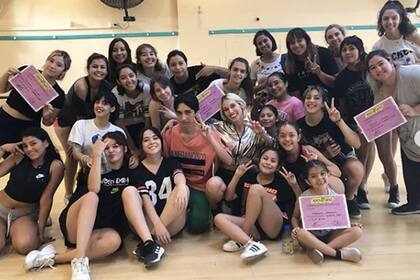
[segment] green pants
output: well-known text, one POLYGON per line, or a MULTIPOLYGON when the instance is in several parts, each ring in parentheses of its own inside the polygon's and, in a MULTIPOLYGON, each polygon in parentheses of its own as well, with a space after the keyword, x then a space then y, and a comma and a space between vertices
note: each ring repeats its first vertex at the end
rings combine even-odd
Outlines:
POLYGON ((189 209, 187 217, 188 230, 192 233, 201 233, 205 232, 209 230, 211 226, 211 215, 210 206, 207 198, 204 192, 199 191, 192 188, 190 188, 189 209))

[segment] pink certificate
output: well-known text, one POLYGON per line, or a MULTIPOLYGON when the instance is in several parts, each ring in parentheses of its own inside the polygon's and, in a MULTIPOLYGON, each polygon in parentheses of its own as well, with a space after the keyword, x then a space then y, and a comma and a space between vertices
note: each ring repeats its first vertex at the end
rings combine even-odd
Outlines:
POLYGON ((367 141, 370 142, 407 122, 406 118, 403 116, 393 98, 389 97, 373 106, 361 113, 354 117, 354 119, 361 130, 367 141))
POLYGON ((303 228, 309 230, 337 229, 342 228, 350 228, 350 220, 348 215, 345 195, 341 194, 335 195, 307 196, 299 197, 300 208, 303 228))
POLYGON ((204 122, 206 121, 219 111, 221 107, 221 98, 224 96, 224 92, 218 87, 216 85, 212 85, 206 89, 198 95, 197 96, 200 106, 199 115, 200 113, 201 118, 204 122))
POLYGON ((54 89, 40 72, 32 65, 27 67, 9 80, 10 83, 17 91, 22 97, 32 108, 36 112, 37 112, 59 95, 57 93, 54 89))

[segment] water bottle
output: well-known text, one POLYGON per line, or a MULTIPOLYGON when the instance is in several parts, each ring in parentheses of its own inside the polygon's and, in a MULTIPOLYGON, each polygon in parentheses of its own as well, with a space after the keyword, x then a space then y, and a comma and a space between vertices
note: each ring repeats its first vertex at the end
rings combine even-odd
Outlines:
POLYGON ((288 224, 284 226, 284 231, 282 239, 282 252, 285 254, 290 255, 294 253, 294 246, 295 248, 294 242, 291 236, 292 226, 289 224, 288 224))
POLYGON ((101 174, 106 174, 112 171, 112 169, 108 161, 104 152, 103 152, 101 156, 101 174))

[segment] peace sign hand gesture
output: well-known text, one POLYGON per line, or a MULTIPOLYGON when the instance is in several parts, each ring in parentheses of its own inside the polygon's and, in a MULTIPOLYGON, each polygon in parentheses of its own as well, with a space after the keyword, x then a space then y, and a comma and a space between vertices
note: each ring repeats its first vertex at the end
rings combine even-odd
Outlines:
POLYGON ((313 74, 318 75, 321 71, 320 65, 315 62, 316 60, 316 55, 314 55, 314 57, 313 62, 308 55, 305 60, 305 68, 310 72, 313 74))
POLYGON ((327 102, 324 102, 324 105, 328 113, 330 120, 334 122, 335 123, 339 122, 342 118, 340 113, 338 109, 336 108, 334 104, 335 101, 334 96, 331 100, 331 107, 328 106, 327 102))
POLYGON ((252 161, 251 160, 249 161, 248 162, 244 164, 240 164, 237 168, 235 172, 235 175, 239 176, 237 177, 242 177, 247 171, 253 167, 252 161))
POLYGON ((210 126, 205 124, 202 119, 200 115, 197 113, 195 118, 195 122, 199 125, 202 135, 208 139, 211 137, 210 128, 210 126))
POLYGON ((308 162, 312 160, 316 160, 318 159, 318 155, 312 152, 311 152, 306 148, 302 147, 302 154, 300 156, 307 162, 308 162))
POLYGON ((297 180, 295 174, 293 172, 286 170, 284 166, 283 165, 282 170, 277 171, 285 178, 289 185, 293 185, 297 184, 297 180))
POLYGON ((167 107, 163 105, 160 105, 159 110, 158 108, 158 112, 160 112, 165 118, 170 119, 174 119, 176 118, 176 114, 172 110, 167 107))

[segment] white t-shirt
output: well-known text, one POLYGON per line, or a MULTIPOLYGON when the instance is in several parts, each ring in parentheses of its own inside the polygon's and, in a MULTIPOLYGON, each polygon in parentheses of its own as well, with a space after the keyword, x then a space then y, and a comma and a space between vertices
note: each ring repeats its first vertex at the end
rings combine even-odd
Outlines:
POLYGON ((260 57, 253 61, 250 67, 251 73, 250 78, 257 81, 257 85, 263 83, 270 74, 274 72, 284 72, 281 63, 281 55, 278 55, 277 59, 274 61, 270 63, 266 63, 262 61, 260 57))
MULTIPOLYGON (((398 105, 406 104, 412 107, 420 104, 420 65, 407 65, 405 66, 401 66, 397 68, 397 85, 395 91, 394 99, 398 105)), ((420 116, 416 116, 414 117, 406 117, 407 122, 401 126, 397 128, 399 136, 401 147, 409 159, 413 161, 420 162, 420 147, 415 142, 415 136, 420 130, 420 116)))
POLYGON ((382 49, 389 53, 394 64, 399 65, 404 65, 413 64, 417 62, 420 58, 420 47, 417 45, 407 40, 403 39, 403 36, 399 39, 395 40, 391 40, 383 36, 372 46, 372 50, 382 49))
MULTIPOLYGON (((68 138, 68 142, 77 144, 81 146, 81 150, 83 154, 91 155, 92 151, 92 145, 99 139, 108 132, 121 131, 125 136, 125 132, 120 128, 110 123, 108 127, 104 129, 99 129, 95 124, 93 119, 87 119, 85 120, 80 120, 76 121, 71 130, 68 138)), ((108 169, 106 159, 103 154, 101 161, 102 172, 104 172, 108 169)))
MULTIPOLYGON (((211 82, 209 86, 215 85, 221 89, 225 94, 228 93, 224 88, 223 85, 226 81, 227 84, 227 80, 222 78, 221 79, 217 79, 211 82)), ((247 101, 246 93, 244 89, 242 88, 239 89, 239 94, 235 92, 233 92, 237 94, 245 101, 247 101)))

